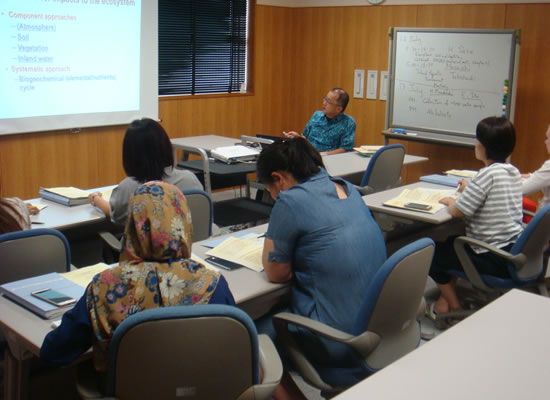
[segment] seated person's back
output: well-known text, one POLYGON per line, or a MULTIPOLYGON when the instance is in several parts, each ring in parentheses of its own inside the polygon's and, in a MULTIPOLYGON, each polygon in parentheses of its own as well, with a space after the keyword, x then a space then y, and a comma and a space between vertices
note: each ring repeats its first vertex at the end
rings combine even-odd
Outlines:
POLYGON ((51 364, 68 364, 88 349, 93 342, 100 361, 96 366, 104 368, 103 359, 114 331, 121 322, 130 315, 146 309, 168 306, 216 303, 223 304, 235 304, 224 277, 218 273, 207 269, 202 265, 190 260, 192 228, 190 214, 183 195, 175 186, 162 182, 150 182, 137 189, 129 204, 129 215, 125 230, 123 249, 118 266, 96 275, 75 307, 64 315, 60 326, 47 335, 41 348, 40 358, 51 364))
POLYGON ((94 192, 89 195, 89 200, 91 204, 101 209, 115 224, 125 225, 128 213, 128 202, 130 197, 139 186, 145 182, 154 181, 163 181, 174 185, 182 191, 186 189, 203 189, 199 180, 191 171, 175 169, 172 147, 169 137, 161 125, 157 122, 147 117, 140 120, 134 120, 128 127, 124 137, 122 149, 123 167, 127 176, 113 191, 109 201, 102 198, 101 192, 94 192))
MULTIPOLYGON (((269 279, 276 281, 293 279, 291 311, 319 321, 344 331, 350 332, 372 278, 386 258, 385 246, 382 234, 358 192, 351 184, 343 180, 330 178, 323 167, 319 153, 304 139, 296 138, 281 144, 275 144, 262 152, 258 161, 258 177, 276 200, 271 216, 264 249, 264 266, 269 279), (277 271, 281 266, 290 270, 280 276, 277 271), (311 161, 305 168, 299 167, 305 160, 311 161), (282 153, 282 157, 270 153, 282 153)), ((348 353, 344 347, 327 341, 322 346, 319 340, 308 333, 301 343, 311 349, 311 353, 317 355, 320 360, 344 356, 348 353)))

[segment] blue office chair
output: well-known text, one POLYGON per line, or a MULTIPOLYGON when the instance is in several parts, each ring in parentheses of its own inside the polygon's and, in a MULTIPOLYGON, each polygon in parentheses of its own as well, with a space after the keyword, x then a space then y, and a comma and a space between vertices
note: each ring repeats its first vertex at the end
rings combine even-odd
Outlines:
POLYGON ((51 229, 34 229, 7 233, 0 235, 0 258, 2 267, 0 269, 0 284, 14 281, 53 272, 68 272, 71 268, 71 260, 69 244, 66 238, 61 232, 51 229))
POLYGON ((400 186, 402 181, 401 174, 405 153, 405 149, 403 145, 399 144, 392 144, 380 148, 371 158, 362 179, 360 186, 357 186, 358 190, 364 195, 370 194, 400 186))
MULTIPOLYGON (((224 305, 197 305, 168 307, 146 310, 130 316, 118 326, 110 343, 105 396, 120 399, 162 399, 175 398, 218 399, 268 399, 282 377, 282 364, 273 343, 266 335, 258 335, 253 322, 246 313, 235 307, 224 305), (263 380, 260 379, 260 365, 263 371, 263 380)), ((97 398, 99 394, 95 385, 85 385, 81 380, 77 385, 80 395, 86 398, 97 398)))
MULTIPOLYGON (((195 242, 209 238, 212 234, 213 214, 213 203, 209 194, 203 190, 195 189, 188 189, 181 192, 184 194, 192 217, 193 232, 192 241, 195 242)), ((105 261, 110 264, 118 261, 118 257, 122 249, 122 240, 111 232, 106 231, 97 233, 108 247, 107 252, 104 252, 105 261)))
POLYGON ((203 190, 193 189, 187 189, 182 192, 186 199, 189 209, 191 212, 193 227, 193 235, 192 239, 194 243, 208 238, 212 235, 213 213, 214 215, 212 199, 209 194, 203 190))
POLYGON ((548 297, 548 291, 544 280, 547 268, 547 256, 545 257, 550 239, 550 206, 549 204, 535 214, 534 218, 529 222, 522 233, 509 252, 504 251, 481 241, 464 236, 457 237, 454 242, 454 247, 464 271, 450 269, 449 274, 468 280, 476 290, 476 300, 486 303, 512 288, 519 288, 536 287, 541 295, 548 297), (503 267, 508 268, 511 278, 507 279, 479 273, 472 262, 466 251, 466 244, 478 246, 502 257, 503 267))
POLYGON ((423 294, 435 246, 431 239, 424 238, 403 247, 386 260, 376 273, 363 299, 357 299, 362 305, 351 332, 344 332, 305 317, 289 313, 277 313, 273 320, 277 334, 286 350, 289 357, 298 371, 307 382, 320 389, 323 396, 331 396, 356 383, 408 353, 418 346, 421 337, 420 320, 424 315, 425 305, 423 294), (349 346, 355 356, 348 367, 342 367, 341 360, 327 360, 321 365, 313 363, 302 350, 289 329, 289 325, 295 325, 309 330, 321 336, 349 346))

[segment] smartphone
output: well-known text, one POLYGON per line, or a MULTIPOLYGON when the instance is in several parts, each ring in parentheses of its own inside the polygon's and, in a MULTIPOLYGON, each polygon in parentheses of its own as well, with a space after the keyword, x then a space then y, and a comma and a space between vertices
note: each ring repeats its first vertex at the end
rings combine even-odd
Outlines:
POLYGON ((56 306, 60 307, 71 304, 76 302, 76 299, 65 295, 65 294, 61 293, 49 288, 40 290, 32 292, 31 291, 31 295, 40 299, 56 306))
POLYGON ((404 207, 413 209, 426 211, 431 209, 432 207, 432 206, 425 204, 410 202, 405 204, 404 203, 404 207))
POLYGON ((240 264, 225 260, 217 257, 211 256, 205 258, 205 261, 211 264, 227 270, 232 270, 237 269, 242 267, 242 265, 240 264))

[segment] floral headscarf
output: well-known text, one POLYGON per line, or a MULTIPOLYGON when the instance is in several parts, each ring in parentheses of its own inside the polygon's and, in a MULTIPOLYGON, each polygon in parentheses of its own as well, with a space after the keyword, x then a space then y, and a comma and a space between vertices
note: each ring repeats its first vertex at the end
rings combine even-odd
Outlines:
POLYGON ((218 283, 219 274, 189 259, 191 252, 191 240, 192 232, 191 217, 183 194, 174 185, 156 181, 147 183, 139 187, 129 201, 128 218, 125 229, 123 247, 119 266, 105 271, 95 276, 87 289, 87 307, 97 343, 95 344, 96 366, 100 370, 105 367, 105 360, 98 357, 105 357, 110 339, 117 326, 127 317, 142 310, 166 306, 204 304, 208 303, 218 283))

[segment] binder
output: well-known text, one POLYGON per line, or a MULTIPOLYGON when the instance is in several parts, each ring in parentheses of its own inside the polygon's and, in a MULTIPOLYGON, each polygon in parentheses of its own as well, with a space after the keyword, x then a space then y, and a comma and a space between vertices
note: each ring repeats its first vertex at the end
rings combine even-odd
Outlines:
POLYGON ((458 182, 463 178, 455 176, 442 175, 436 174, 431 174, 433 175, 428 175, 420 177, 420 181, 454 187, 456 188, 458 186, 458 182))
POLYGON ((66 278, 60 274, 56 272, 0 285, 0 293, 45 319, 55 319, 59 317, 74 306, 74 304, 61 307, 56 306, 31 295, 32 292, 48 288, 53 289, 77 300, 84 294, 85 288, 66 278))
POLYGON ((40 189, 39 194, 41 198, 61 204, 67 206, 72 206, 84 204, 88 204, 88 193, 75 188, 69 187, 71 188, 53 188, 49 189, 43 188, 40 189), (68 189, 75 192, 80 194, 77 196, 68 196, 62 194, 64 189, 68 189))

